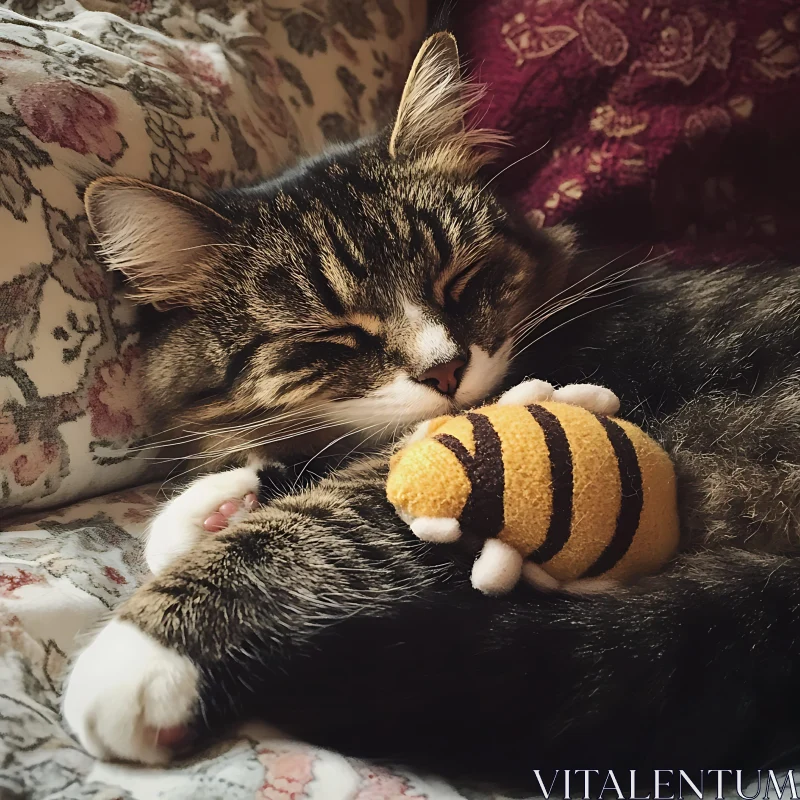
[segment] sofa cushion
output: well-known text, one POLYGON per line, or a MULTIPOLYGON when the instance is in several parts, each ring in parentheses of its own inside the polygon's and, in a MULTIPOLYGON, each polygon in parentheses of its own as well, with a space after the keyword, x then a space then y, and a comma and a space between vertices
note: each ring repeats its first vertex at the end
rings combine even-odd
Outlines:
POLYGON ((305 152, 318 152, 327 142, 356 136, 388 120, 397 102, 411 54, 425 27, 425 0, 335 0, 273 4, 247 0, 176 3, 171 0, 133 0, 126 2, 59 0, 13 0, 0 9, 0 508, 51 506, 139 481, 153 462, 140 452, 147 436, 141 396, 137 317, 117 278, 99 264, 80 196, 89 177, 107 174, 130 175, 198 196, 213 187, 251 183, 305 152))

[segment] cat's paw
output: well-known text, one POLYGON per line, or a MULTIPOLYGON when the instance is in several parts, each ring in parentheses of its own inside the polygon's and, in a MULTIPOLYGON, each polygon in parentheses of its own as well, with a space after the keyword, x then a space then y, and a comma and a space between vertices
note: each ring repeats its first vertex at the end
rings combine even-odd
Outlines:
POLYGON ((176 749, 189 740, 191 726, 198 707, 198 672, 191 660, 175 651, 168 649, 128 621, 112 620, 78 657, 66 683, 63 707, 65 720, 87 752, 98 759, 116 759, 153 764, 163 764, 170 760, 176 749))
POLYGON ((150 570, 158 575, 176 559, 190 551, 198 539, 209 532, 218 531, 244 517, 253 501, 244 499, 257 494, 259 486, 258 466, 254 465, 206 475, 193 482, 181 493, 164 506, 151 523, 144 555, 150 570))
POLYGON ((502 394, 496 403, 499 405, 526 405, 546 401, 552 399, 555 391, 552 385, 544 381, 536 379, 529 379, 513 387, 502 394))
POLYGON ((553 394, 552 400, 577 406, 599 415, 615 415, 619 410, 620 402, 617 396, 607 388, 591 384, 570 384, 557 389, 553 394))
POLYGON ((229 498, 215 511, 204 521, 203 526, 206 531, 213 533, 219 532, 225 529, 233 522, 241 518, 243 514, 247 513, 255 509, 258 505, 258 499, 256 494, 251 492, 244 496, 244 498, 229 498))

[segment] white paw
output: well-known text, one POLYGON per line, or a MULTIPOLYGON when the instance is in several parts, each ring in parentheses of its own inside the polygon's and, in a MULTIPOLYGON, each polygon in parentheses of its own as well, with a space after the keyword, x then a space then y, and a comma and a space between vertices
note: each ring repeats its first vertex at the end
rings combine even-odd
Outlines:
MULTIPOLYGON (((205 521, 228 499, 243 497, 250 493, 257 493, 259 486, 257 467, 248 466, 204 476, 193 482, 179 495, 167 503, 151 522, 144 554, 146 562, 153 573, 158 574, 177 558, 189 552, 200 537, 209 534, 203 527, 205 521)), ((247 512, 243 511, 229 518, 232 523, 243 517, 247 512)))
POLYGON ((554 389, 552 385, 544 381, 536 379, 532 379, 523 382, 515 386, 503 393, 497 402, 498 405, 525 405, 549 400, 553 398, 554 389))
POLYGON ((474 588, 486 594, 495 595, 507 593, 512 590, 517 583, 521 575, 523 563, 522 555, 509 545, 497 539, 487 539, 479 556, 472 567, 471 581, 474 588))
POLYGON ((570 384, 556 390, 553 394, 552 400, 577 406, 596 414, 605 415, 614 415, 619 411, 620 403, 616 395, 609 389, 591 384, 570 384))
POLYGON ((460 525, 457 519, 446 517, 416 517, 409 524, 412 531, 420 540, 437 543, 447 543, 457 541, 461 535, 460 525))
POLYGON ((198 700, 198 675, 196 667, 188 658, 163 646, 130 622, 112 620, 76 661, 66 684, 63 709, 66 722, 89 754, 100 759, 118 759, 154 764, 167 763, 174 751, 159 739, 159 732, 174 739, 176 730, 187 729, 194 717, 198 700))

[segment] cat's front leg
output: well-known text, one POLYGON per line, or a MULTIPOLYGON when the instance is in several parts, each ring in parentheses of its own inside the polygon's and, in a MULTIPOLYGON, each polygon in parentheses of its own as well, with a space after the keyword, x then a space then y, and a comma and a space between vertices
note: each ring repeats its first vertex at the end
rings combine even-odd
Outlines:
MULTIPOLYGON (((286 666, 279 660, 291 640, 304 637, 319 626, 320 613, 328 613, 310 589, 322 580, 344 604, 351 600, 324 567, 346 552, 350 542, 335 546, 335 533, 326 529, 343 510, 329 490, 318 496, 305 514, 297 511, 302 498, 286 498, 289 510, 268 506, 259 508, 219 535, 201 537, 189 552, 137 590, 77 658, 66 683, 63 708, 67 724, 90 754, 98 758, 164 764, 217 714, 227 718, 241 709, 238 699, 250 691, 263 698, 270 665, 282 676, 286 666), (269 662, 260 660, 269 653, 269 662)), ((377 610, 382 603, 380 596, 370 603, 377 610)))
POLYGON ((131 622, 117 618, 111 621, 79 656, 69 677, 64 697, 63 711, 67 723, 86 751, 96 758, 107 760, 123 760, 153 764, 167 763, 181 741, 188 741, 189 727, 196 715, 199 695, 199 672, 194 662, 174 649, 165 646, 131 622))

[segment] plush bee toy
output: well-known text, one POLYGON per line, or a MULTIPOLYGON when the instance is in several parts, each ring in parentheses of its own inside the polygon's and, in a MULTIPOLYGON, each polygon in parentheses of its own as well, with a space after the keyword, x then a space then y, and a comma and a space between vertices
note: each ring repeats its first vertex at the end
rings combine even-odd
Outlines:
POLYGON ((605 389, 576 385, 555 391, 542 381, 530 381, 510 391, 500 402, 459 416, 439 418, 427 423, 416 439, 394 455, 387 483, 387 497, 419 538, 436 542, 455 541, 465 532, 486 541, 471 573, 473 586, 490 595, 509 591, 522 575, 540 588, 594 591, 657 571, 675 554, 680 540, 674 467, 665 451, 636 425, 597 412, 597 397, 590 390, 605 392, 605 407, 618 408, 616 397, 605 389), (571 402, 529 401, 531 397, 566 398, 571 402))

